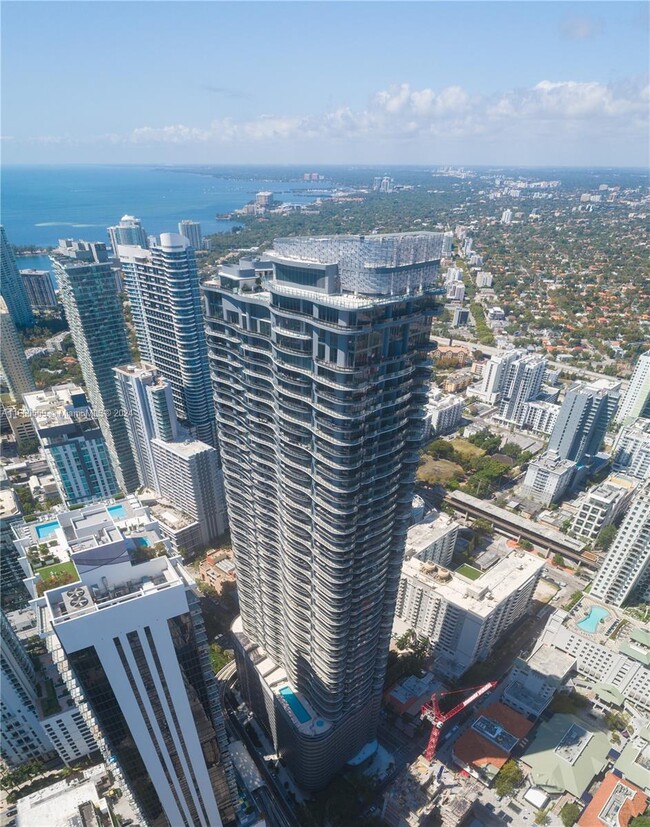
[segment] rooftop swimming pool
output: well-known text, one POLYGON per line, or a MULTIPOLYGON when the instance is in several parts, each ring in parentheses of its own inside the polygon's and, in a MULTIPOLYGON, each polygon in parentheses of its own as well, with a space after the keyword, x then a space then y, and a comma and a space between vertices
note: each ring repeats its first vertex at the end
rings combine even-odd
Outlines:
POLYGON ((286 701, 293 713, 301 724, 305 723, 311 719, 311 715, 307 711, 297 697, 294 692, 288 685, 279 690, 280 696, 286 701))
POLYGON ((604 608, 596 606, 592 606, 588 615, 576 624, 578 627, 589 633, 595 633, 598 629, 599 622, 609 616, 609 613, 604 608))
POLYGON ((125 508, 122 504, 116 504, 108 507, 107 508, 108 513, 114 518, 122 518, 127 516, 127 512, 125 508))
POLYGON ((45 523, 36 527, 36 532, 39 539, 44 539, 51 535, 58 529, 60 525, 58 521, 50 521, 52 522, 45 523))

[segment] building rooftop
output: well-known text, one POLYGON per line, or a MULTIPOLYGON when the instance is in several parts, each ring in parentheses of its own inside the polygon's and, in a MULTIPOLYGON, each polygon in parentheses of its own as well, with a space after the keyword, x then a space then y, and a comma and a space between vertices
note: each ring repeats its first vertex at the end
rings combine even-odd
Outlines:
POLYGON ((566 677, 575 666, 575 658, 548 645, 542 644, 530 655, 526 662, 531 669, 536 671, 548 678, 553 679, 560 683, 562 683, 566 677))
POLYGON ((79 609, 91 610, 90 604, 137 591, 150 580, 155 584, 170 579, 163 563, 167 561, 168 541, 163 539, 157 524, 134 497, 118 502, 96 503, 77 510, 63 512, 39 522, 17 526, 15 545, 19 553, 19 561, 26 575, 24 583, 34 598, 41 592, 46 592, 55 618, 73 614, 79 609), (88 575, 90 590, 84 584, 88 575))
POLYGON ((210 451, 215 449, 200 440, 187 439, 183 441, 168 442, 154 437, 151 441, 164 446, 166 451, 183 458, 189 458, 210 451))
POLYGON ((21 510, 13 490, 9 488, 0 490, 0 518, 2 521, 18 517, 21 515, 21 510))
POLYGON ((610 772, 605 777, 598 788, 588 806, 583 812, 577 823, 578 827, 627 827, 633 818, 644 813, 648 803, 648 798, 638 787, 610 772))
POLYGON ((127 375, 145 379, 152 379, 150 387, 154 388, 158 387, 163 388, 167 387, 168 383, 160 374, 156 366, 142 361, 140 364, 135 364, 121 365, 113 369, 127 375))
POLYGON ((494 777, 507 761, 508 757, 519 741, 529 733, 534 724, 524 716, 499 702, 495 702, 476 714, 473 723, 458 739, 453 748, 453 754, 456 761, 466 766, 472 766, 477 772, 490 778, 494 777))
POLYGON ((479 573, 478 579, 470 579, 458 571, 454 572, 431 563, 423 563, 415 558, 408 560, 403 564, 402 573, 417 580, 435 591, 444 600, 480 617, 486 617, 515 590, 540 573, 545 565, 540 558, 522 551, 514 551, 509 555, 502 559, 487 572, 479 573))
POLYGON ((588 725, 570 715, 556 714, 548 721, 541 724, 521 761, 531 768, 531 783, 547 792, 558 794, 567 791, 579 799, 588 788, 593 780, 606 766, 610 746, 608 737, 604 732, 588 730, 588 725))
MULTIPOLYGON (((101 764, 84 771, 79 779, 68 779, 54 783, 26 796, 19 798, 16 803, 16 827, 34 827, 34 825, 46 825, 52 827, 97 827, 103 823, 96 815, 95 808, 107 814, 110 824, 109 804, 103 793, 110 788, 106 764, 101 764)), ((121 803, 120 810, 124 809, 121 803)))
POLYGON ((48 389, 26 394, 23 398, 24 403, 38 431, 42 432, 55 428, 85 421, 89 421, 95 427, 95 421, 84 391, 78 386, 72 383, 65 383, 48 389))
POLYGON ((555 618, 555 623, 564 625, 572 632, 588 638, 616 652, 621 651, 633 658, 649 665, 648 657, 650 653, 650 640, 644 623, 610 604, 598 600, 590 595, 585 594, 568 613, 560 608, 550 617, 555 618))
POLYGON ((405 558, 408 559, 424 550, 441 538, 445 536, 455 529, 459 529, 459 524, 444 512, 434 511, 426 516, 423 520, 408 529, 405 551, 405 558))
POLYGON ((650 728, 647 728, 628 740, 615 764, 615 768, 625 778, 650 795, 650 728))

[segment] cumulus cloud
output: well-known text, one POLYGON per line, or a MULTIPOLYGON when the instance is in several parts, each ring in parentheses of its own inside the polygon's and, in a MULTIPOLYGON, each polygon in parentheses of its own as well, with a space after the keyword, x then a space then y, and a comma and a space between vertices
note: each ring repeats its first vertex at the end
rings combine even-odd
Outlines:
POLYGON ((512 91, 500 97, 487 111, 489 116, 498 118, 545 119, 568 121, 590 119, 613 119, 636 116, 644 120, 648 117, 648 85, 637 82, 619 85, 608 85, 597 82, 553 81, 543 80, 531 88, 512 91))
POLYGON ((141 145, 246 145, 251 146, 270 145, 291 147, 300 144, 326 144, 402 142, 468 139, 479 137, 486 140, 531 139, 552 129, 555 134, 584 135, 586 140, 605 127, 611 133, 647 135, 649 95, 648 83, 633 79, 616 84, 543 79, 534 85, 491 96, 474 95, 460 86, 414 88, 408 83, 398 84, 372 94, 365 108, 339 107, 323 114, 287 115, 269 112, 247 120, 216 118, 207 125, 197 126, 180 123, 157 126, 140 126, 126 135, 108 134, 81 139, 45 135, 27 140, 41 143, 103 143, 141 145))

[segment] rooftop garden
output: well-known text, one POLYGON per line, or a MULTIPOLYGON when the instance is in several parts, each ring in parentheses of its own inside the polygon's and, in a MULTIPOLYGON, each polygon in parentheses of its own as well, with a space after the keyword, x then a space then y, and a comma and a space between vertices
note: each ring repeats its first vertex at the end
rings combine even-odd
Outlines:
POLYGON ((463 576, 471 580, 477 580, 482 576, 483 572, 476 568, 467 564, 463 564, 455 570, 455 573, 463 576))
POLYGON ((69 562, 57 563, 38 569, 38 574, 40 579, 37 585, 37 592, 40 597, 45 591, 79 581, 79 575, 73 562, 69 562))

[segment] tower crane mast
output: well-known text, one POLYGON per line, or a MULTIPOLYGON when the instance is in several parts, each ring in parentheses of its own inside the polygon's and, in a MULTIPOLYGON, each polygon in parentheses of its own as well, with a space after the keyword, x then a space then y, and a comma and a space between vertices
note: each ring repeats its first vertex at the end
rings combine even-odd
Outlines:
POLYGON ((438 696, 434 693, 429 701, 421 709, 422 716, 432 723, 431 733, 424 757, 431 763, 436 753, 439 739, 444 724, 479 698, 496 687, 497 682, 489 682, 483 685, 441 694, 440 698, 459 692, 475 691, 470 695, 444 714, 439 707, 438 696))

